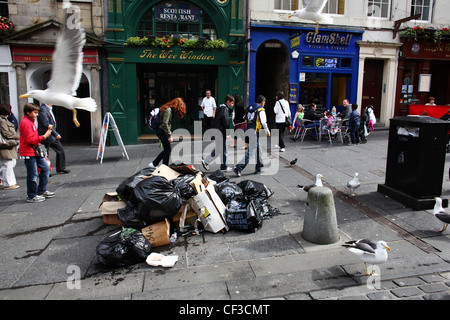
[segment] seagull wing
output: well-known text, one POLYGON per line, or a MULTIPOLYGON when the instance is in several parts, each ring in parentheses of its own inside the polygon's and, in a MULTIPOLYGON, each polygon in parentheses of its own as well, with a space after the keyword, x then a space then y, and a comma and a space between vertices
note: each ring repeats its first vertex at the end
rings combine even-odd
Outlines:
POLYGON ((307 6, 306 9, 306 11, 314 13, 321 13, 324 7, 328 0, 311 0, 307 6))
POLYGON ((450 214, 446 213, 438 213, 434 215, 440 220, 445 223, 450 224, 450 214))
POLYGON ((83 53, 82 49, 85 43, 85 33, 79 22, 77 24, 70 20, 76 13, 70 17, 66 13, 66 18, 62 25, 60 34, 57 40, 56 47, 52 59, 52 70, 51 79, 48 85, 48 90, 55 93, 63 93, 72 95, 76 95, 76 89, 78 88, 82 73, 82 67, 83 53))
POLYGON ((348 248, 352 248, 361 250, 363 253, 374 254, 375 254, 375 249, 377 248, 377 244, 370 240, 366 239, 359 239, 361 240, 353 241, 349 241, 344 245, 343 246, 348 248))

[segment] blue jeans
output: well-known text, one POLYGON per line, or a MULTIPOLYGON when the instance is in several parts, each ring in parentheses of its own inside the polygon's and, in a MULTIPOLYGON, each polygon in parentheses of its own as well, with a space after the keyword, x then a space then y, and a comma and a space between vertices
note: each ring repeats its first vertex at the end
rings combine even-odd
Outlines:
POLYGON ((27 172, 27 194, 28 198, 34 198, 37 194, 41 194, 45 192, 47 184, 49 177, 50 169, 47 162, 44 158, 30 157, 29 159, 25 159, 25 165, 27 172), (39 178, 39 184, 37 183, 38 173, 37 167, 41 168, 40 169, 39 178))
POLYGON ((251 158, 257 157, 256 158, 255 172, 260 172, 262 167, 264 167, 262 160, 262 151, 260 147, 259 138, 259 132, 257 133, 251 132, 255 129, 251 129, 245 132, 247 136, 248 134, 249 139, 248 143, 248 147, 246 151, 245 156, 236 166, 236 170, 241 171, 246 167, 251 158))
POLYGON ((350 134, 351 138, 351 141, 353 144, 361 142, 360 141, 358 132, 360 123, 357 123, 349 127, 350 134))
POLYGON ((226 136, 227 135, 223 134, 221 139, 216 137, 215 142, 216 145, 209 156, 205 158, 205 162, 208 164, 212 162, 216 156, 216 148, 218 152, 222 151, 220 156, 221 160, 221 162, 220 169, 223 170, 227 169, 228 165, 227 160, 226 136), (222 145, 220 148, 220 144, 222 145))

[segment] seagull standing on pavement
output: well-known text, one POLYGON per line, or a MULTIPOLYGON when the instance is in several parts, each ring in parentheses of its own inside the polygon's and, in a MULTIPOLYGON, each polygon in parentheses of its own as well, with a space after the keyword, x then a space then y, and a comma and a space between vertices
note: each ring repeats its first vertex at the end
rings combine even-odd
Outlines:
POLYGON ((321 174, 317 174, 316 176, 316 180, 314 184, 312 185, 306 186, 298 185, 298 187, 307 192, 313 187, 323 187, 322 179, 324 179, 324 176, 321 174))
POLYGON ((435 205, 433 211, 434 216, 438 219, 443 223, 443 227, 438 231, 441 232, 445 231, 447 227, 450 222, 450 214, 446 212, 446 211, 442 206, 442 200, 440 197, 436 197, 435 200, 435 205))
POLYGON ((351 195, 353 196, 355 195, 354 191, 360 186, 360 182, 358 178, 359 174, 357 173, 355 173, 353 178, 349 181, 348 181, 346 185, 348 189, 349 188, 352 193, 351 195))
POLYGON ((295 16, 301 19, 306 20, 312 21, 316 23, 316 34, 318 33, 318 29, 319 23, 323 23, 332 24, 334 19, 326 15, 322 14, 322 11, 326 4, 328 0, 311 0, 307 6, 307 7, 300 10, 295 10, 289 17, 295 16))
POLYGON ((76 91, 79 85, 82 75, 83 63, 83 47, 85 43, 85 32, 81 25, 79 17, 79 13, 68 1, 64 1, 63 6, 66 11, 65 19, 61 25, 61 32, 57 40, 54 52, 52 58, 52 66, 51 79, 48 84, 46 90, 33 90, 21 95, 20 98, 25 98, 32 97, 40 102, 55 106, 61 106, 73 111, 73 121, 78 128, 80 126, 76 114, 76 109, 82 109, 91 112, 95 112, 97 108, 96 102, 91 98, 80 98, 76 97, 76 91), (72 11, 73 7, 75 13, 69 16, 69 11, 72 11))
POLYGON ((366 270, 365 275, 375 275, 373 265, 381 264, 386 262, 388 258, 387 250, 391 250, 385 241, 380 241, 376 242, 366 239, 362 239, 358 240, 354 240, 346 242, 343 246, 345 247, 350 251, 358 255, 360 259, 364 262, 366 270), (368 273, 367 264, 368 263, 372 264, 372 274, 368 273))

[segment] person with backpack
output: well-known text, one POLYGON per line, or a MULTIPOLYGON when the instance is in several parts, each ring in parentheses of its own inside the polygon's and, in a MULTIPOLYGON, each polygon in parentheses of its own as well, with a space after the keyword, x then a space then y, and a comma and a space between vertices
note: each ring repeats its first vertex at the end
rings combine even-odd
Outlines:
MULTIPOLYGON (((149 122, 159 122, 159 125, 154 125, 156 134, 160 141, 163 147, 163 151, 151 162, 149 163, 149 167, 156 168, 162 160, 164 165, 169 165, 169 161, 171 153, 171 144, 173 141, 171 135, 171 124, 174 112, 182 119, 186 113, 186 107, 184 101, 179 97, 172 100, 160 107, 155 119, 150 118, 149 122)), ((149 125, 151 128, 152 126, 150 123, 149 125)))
POLYGON ((216 156, 216 149, 220 148, 220 144, 222 147, 222 153, 221 160, 222 158, 220 169, 223 170, 230 171, 233 169, 227 166, 227 155, 226 140, 227 132, 226 132, 229 127, 229 111, 233 105, 235 100, 233 96, 229 94, 226 94, 224 104, 220 104, 216 111, 215 116, 212 123, 212 128, 220 130, 221 136, 219 137, 215 137, 215 141, 216 147, 212 151, 209 156, 202 160, 202 164, 205 170, 209 171, 209 164, 216 156))
POLYGON ((256 99, 254 104, 249 107, 246 116, 246 128, 245 135, 248 140, 248 146, 244 158, 235 166, 233 170, 237 176, 241 177, 241 171, 246 167, 250 160, 252 158, 256 156, 255 174, 260 173, 263 166, 262 159, 262 153, 259 141, 259 130, 264 129, 268 137, 270 137, 270 132, 266 120, 266 115, 264 107, 266 100, 265 96, 259 95, 256 99))

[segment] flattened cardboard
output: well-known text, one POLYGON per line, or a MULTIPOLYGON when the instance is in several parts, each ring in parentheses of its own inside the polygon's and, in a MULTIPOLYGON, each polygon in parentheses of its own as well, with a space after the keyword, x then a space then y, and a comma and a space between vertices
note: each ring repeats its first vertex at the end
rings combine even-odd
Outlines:
POLYGON ((161 176, 165 177, 168 181, 172 180, 180 176, 180 173, 179 173, 167 166, 163 164, 156 168, 152 174, 152 176, 161 176))

